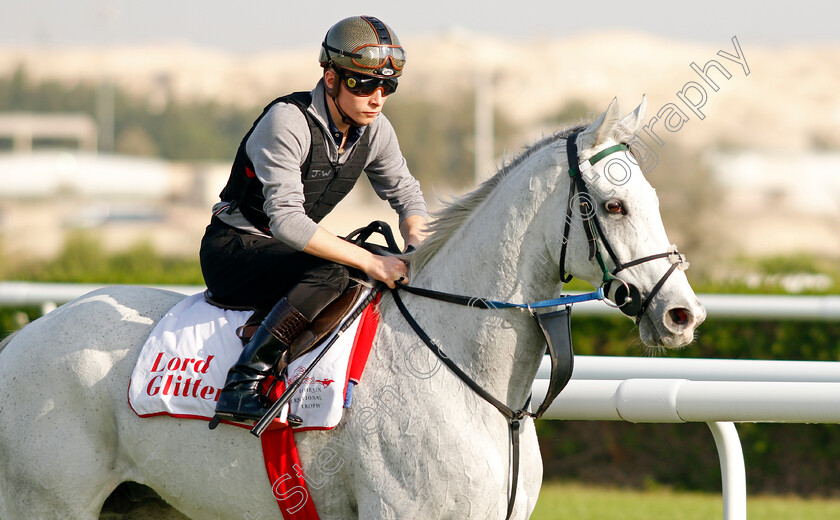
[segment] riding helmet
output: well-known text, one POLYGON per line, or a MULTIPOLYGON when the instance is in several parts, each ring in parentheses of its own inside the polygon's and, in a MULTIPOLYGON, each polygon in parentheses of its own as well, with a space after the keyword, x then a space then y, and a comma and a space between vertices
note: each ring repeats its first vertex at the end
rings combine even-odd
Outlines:
POLYGON ((354 16, 339 21, 328 30, 321 47, 319 60, 323 68, 331 66, 366 75, 382 78, 395 78, 401 76, 406 59, 405 52, 397 36, 389 26, 372 16, 354 16))

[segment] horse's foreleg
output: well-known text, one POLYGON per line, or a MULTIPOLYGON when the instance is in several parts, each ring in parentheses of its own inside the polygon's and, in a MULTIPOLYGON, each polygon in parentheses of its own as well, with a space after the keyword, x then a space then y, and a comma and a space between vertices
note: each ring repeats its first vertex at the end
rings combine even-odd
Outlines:
POLYGON ((26 357, 31 353, 23 351, 10 352, 9 348, 15 346, 14 341, 4 352, 4 361, 15 362, 12 366, 31 366, 30 378, 19 374, 14 381, 8 370, 0 374, 0 388, 4 389, 0 407, 0 488, 0 517, 4 520, 40 518, 98 519, 100 509, 106 498, 121 480, 116 459, 116 436, 113 418, 107 415, 111 407, 92 392, 59 385, 48 386, 42 382, 56 379, 68 368, 52 361, 40 361, 40 366, 26 357))
POLYGON ((41 435, 42 439, 36 443, 28 442, 32 439, 21 438, 10 447, 7 441, 0 456, 4 461, 6 468, 0 474, 0 518, 6 520, 40 518, 55 518, 96 519, 105 500, 119 482, 107 454, 96 451, 95 447, 82 436, 63 428, 59 429, 54 426, 45 426, 51 430, 41 435), (74 446, 67 445, 67 439, 74 439, 74 446), (53 449, 42 449, 52 445, 53 449))

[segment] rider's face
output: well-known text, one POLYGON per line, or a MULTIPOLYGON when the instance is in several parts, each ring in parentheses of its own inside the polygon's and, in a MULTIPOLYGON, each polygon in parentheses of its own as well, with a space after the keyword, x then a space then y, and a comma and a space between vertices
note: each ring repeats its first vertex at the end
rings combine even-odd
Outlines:
MULTIPOLYGON (((381 112, 387 98, 384 94, 381 87, 376 89, 371 95, 365 96, 356 95, 348 91, 345 86, 341 83, 337 99, 341 109, 345 114, 356 122, 363 126, 370 125, 381 112)), ((330 69, 324 72, 324 79, 328 90, 339 79, 335 71, 330 69)), ((334 122, 338 125, 341 120, 340 115, 332 114, 334 122)))

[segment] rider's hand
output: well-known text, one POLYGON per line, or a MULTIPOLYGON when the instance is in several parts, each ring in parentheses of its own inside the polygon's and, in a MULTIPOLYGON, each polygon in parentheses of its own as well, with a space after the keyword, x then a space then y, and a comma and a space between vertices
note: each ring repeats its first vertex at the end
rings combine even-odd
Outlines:
POLYGON ((399 281, 402 283, 408 283, 408 265, 398 258, 387 256, 373 255, 370 265, 365 271, 368 275, 376 280, 383 282, 391 289, 396 288, 395 281, 399 281))
POLYGON ((408 266, 400 259, 390 256, 375 255, 360 247, 339 238, 319 226, 315 234, 303 250, 305 252, 321 258, 360 269, 373 279, 386 283, 390 289, 396 288, 395 281, 408 282, 408 266))

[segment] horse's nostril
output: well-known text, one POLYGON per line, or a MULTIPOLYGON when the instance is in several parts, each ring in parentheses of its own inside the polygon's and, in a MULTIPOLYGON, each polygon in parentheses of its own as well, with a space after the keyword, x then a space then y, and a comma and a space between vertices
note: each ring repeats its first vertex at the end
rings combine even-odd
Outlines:
POLYGON ((669 316, 673 323, 680 326, 685 325, 689 322, 691 316, 688 310, 683 308, 676 308, 668 311, 669 316))

